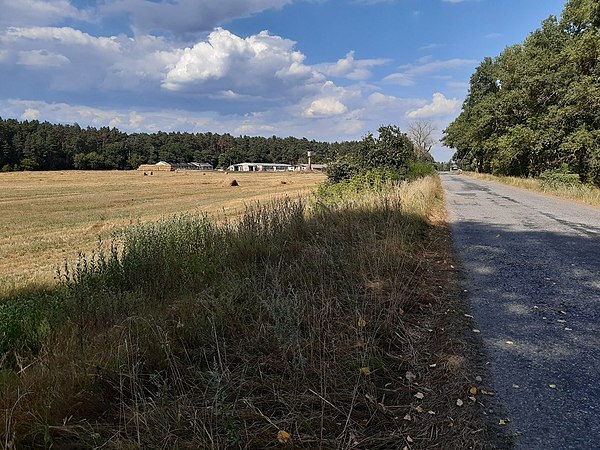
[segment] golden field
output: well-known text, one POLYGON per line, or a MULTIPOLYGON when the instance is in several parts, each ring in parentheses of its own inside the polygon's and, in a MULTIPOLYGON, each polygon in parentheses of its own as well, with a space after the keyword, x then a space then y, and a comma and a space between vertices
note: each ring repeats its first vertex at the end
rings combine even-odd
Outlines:
POLYGON ((52 283, 56 268, 66 260, 73 261, 80 251, 89 252, 95 248, 99 239, 107 239, 116 231, 130 225, 180 213, 205 214, 222 219, 240 214, 246 205, 283 196, 296 196, 306 194, 326 178, 323 174, 275 173, 174 172, 156 172, 150 177, 136 171, 63 171, 59 172, 21 172, 0 174, 0 298, 26 286, 52 283), (238 181, 239 187, 229 186, 233 179, 238 181))

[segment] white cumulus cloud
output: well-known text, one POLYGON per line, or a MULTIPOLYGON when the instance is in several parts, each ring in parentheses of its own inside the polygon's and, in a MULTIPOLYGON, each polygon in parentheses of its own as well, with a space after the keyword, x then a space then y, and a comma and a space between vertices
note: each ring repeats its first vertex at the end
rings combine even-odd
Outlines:
POLYGON ((346 58, 340 59, 334 63, 326 63, 315 66, 316 69, 329 76, 338 77, 343 77, 352 80, 365 80, 371 77, 372 73, 371 68, 387 64, 391 60, 385 59, 354 59, 354 51, 347 53, 346 58))
POLYGON ((237 96, 249 95, 266 99, 277 99, 283 101, 295 98, 309 91, 315 91, 324 79, 323 75, 304 64, 305 55, 293 49, 296 42, 276 36, 271 35, 266 31, 244 38, 237 36, 226 30, 219 28, 209 34, 208 39, 180 52, 179 59, 167 73, 162 85, 167 91, 180 91, 201 94, 222 92, 237 96))
POLYGON ((241 135, 252 135, 268 133, 270 134, 276 132, 276 128, 271 125, 259 124, 247 123, 243 123, 235 129, 235 133, 241 135))
POLYGON ((310 105, 304 112, 304 117, 322 117, 335 116, 343 114, 347 112, 347 107, 341 102, 337 99, 333 97, 327 97, 314 100, 310 105))
POLYGON ((189 47, 182 47, 164 37, 144 36, 129 37, 124 35, 97 37, 69 27, 19 27, 0 31, 0 52, 5 78, 5 88, 19 98, 31 95, 27 85, 37 85, 36 94, 39 98, 59 93, 65 101, 69 102, 69 95, 89 95, 93 91, 99 105, 105 99, 100 94, 113 95, 119 104, 127 105, 139 101, 142 94, 145 105, 154 103, 158 106, 178 108, 187 103, 185 107, 211 109, 218 111, 256 112, 268 108, 295 104, 303 108, 318 96, 323 96, 322 88, 327 81, 326 75, 305 64, 305 55, 295 49, 294 41, 264 32, 243 38, 221 28, 215 29, 206 38, 189 47), (44 70, 45 81, 41 86, 38 81, 40 70, 44 70))
POLYGON ((403 73, 396 73, 386 76, 383 81, 388 83, 397 84, 401 86, 412 86, 416 83, 413 77, 407 74, 403 73))
POLYGON ((69 59, 63 55, 42 50, 33 50, 31 51, 27 51, 19 52, 17 64, 28 66, 51 67, 59 67, 70 63, 69 59))
POLYGON ((433 94, 432 102, 425 105, 417 109, 410 111, 406 114, 408 118, 415 119, 439 117, 452 115, 457 113, 461 105, 461 101, 457 99, 447 99, 444 94, 438 92, 433 94))
POLYGON ((81 31, 68 27, 9 27, 1 37, 5 43, 21 44, 29 43, 31 45, 41 44, 44 45, 69 45, 85 47, 93 47, 99 49, 113 51, 118 50, 119 45, 115 40, 115 38, 95 37, 81 31))
POLYGON ((161 82, 172 65, 179 59, 179 50, 161 38, 142 36, 134 39, 126 36, 96 37, 69 27, 22 27, 8 29, 0 35, 0 50, 8 61, 16 60, 18 64, 12 67, 12 75, 22 81, 19 85, 24 90, 29 82, 29 70, 45 66, 47 83, 38 87, 41 94, 43 89, 72 92, 93 89, 97 91, 134 91, 139 92, 140 88, 159 90, 161 82))
POLYGON ((38 119, 40 115, 40 111, 36 109, 32 108, 27 108, 20 117, 24 120, 36 120, 38 119))

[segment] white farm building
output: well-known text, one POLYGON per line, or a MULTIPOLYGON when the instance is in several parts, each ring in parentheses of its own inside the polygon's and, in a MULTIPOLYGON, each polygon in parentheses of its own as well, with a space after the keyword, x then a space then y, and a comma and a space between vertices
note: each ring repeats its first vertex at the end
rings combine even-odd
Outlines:
POLYGON ((245 162, 231 165, 226 169, 229 171, 254 172, 280 172, 293 171, 294 167, 291 165, 280 163, 253 163, 245 162))
POLYGON ((303 172, 304 171, 308 171, 325 172, 327 168, 327 164, 298 164, 294 166, 294 170, 297 171, 303 172))

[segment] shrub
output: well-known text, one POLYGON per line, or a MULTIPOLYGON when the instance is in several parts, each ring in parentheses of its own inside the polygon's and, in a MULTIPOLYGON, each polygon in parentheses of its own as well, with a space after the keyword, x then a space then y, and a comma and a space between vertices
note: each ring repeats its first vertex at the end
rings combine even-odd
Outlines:
POLYGON ((397 171, 390 169, 380 168, 358 173, 347 179, 343 179, 337 182, 331 182, 327 184, 320 185, 316 193, 317 200, 327 204, 339 202, 347 196, 359 193, 380 192, 404 181, 405 177, 397 171))
POLYGON ((23 158, 21 162, 21 166, 22 170, 27 171, 32 171, 39 170, 39 165, 37 161, 31 158, 23 158))
POLYGON ((374 170, 383 170, 394 171, 401 179, 406 179, 409 164, 415 160, 416 156, 415 148, 411 140, 398 127, 390 125, 380 127, 378 138, 369 133, 363 138, 360 148, 355 154, 345 155, 330 164, 327 171, 330 182, 336 183, 349 180, 356 176, 374 170))
POLYGON ((61 320, 61 312, 65 300, 60 289, 53 292, 36 292, 20 295, 0 305, 0 368, 6 368, 14 365, 16 356, 36 352, 50 332, 53 326, 61 320))
POLYGON ((564 163, 559 169, 549 170, 542 172, 539 177, 541 186, 545 188, 555 189, 561 187, 578 187, 582 186, 579 175, 569 171, 569 166, 564 163))
POLYGON ((434 174, 436 171, 435 167, 432 163, 416 162, 411 162, 408 166, 407 176, 408 180, 414 180, 434 174))
POLYGON ((327 172, 328 178, 331 182, 336 183, 346 180, 348 180, 358 173, 360 169, 360 165, 355 159, 348 155, 346 155, 330 163, 327 168, 327 172))

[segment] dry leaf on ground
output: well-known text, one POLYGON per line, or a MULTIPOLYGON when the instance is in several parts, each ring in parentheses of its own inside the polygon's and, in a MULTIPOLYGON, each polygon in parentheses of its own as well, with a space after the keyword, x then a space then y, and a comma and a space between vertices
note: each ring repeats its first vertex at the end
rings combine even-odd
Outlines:
POLYGON ((283 443, 288 443, 291 437, 289 433, 283 430, 279 430, 277 434, 277 438, 278 442, 283 443))

